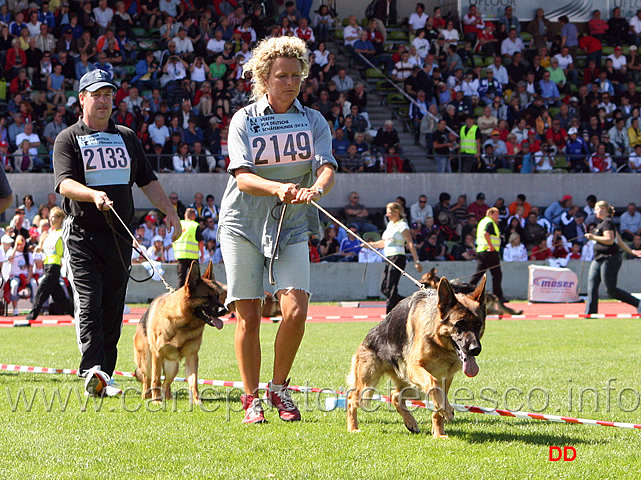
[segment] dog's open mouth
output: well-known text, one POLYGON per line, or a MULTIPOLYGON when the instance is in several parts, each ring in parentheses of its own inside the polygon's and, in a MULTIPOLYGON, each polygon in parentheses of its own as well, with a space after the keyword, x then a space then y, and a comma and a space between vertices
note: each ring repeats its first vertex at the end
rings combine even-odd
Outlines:
POLYGON ((462 364, 462 370, 465 375, 469 377, 475 377, 479 372, 479 367, 474 356, 464 353, 455 341, 451 339, 457 353, 458 357, 462 364))
POLYGON ((201 319, 207 324, 216 328, 220 330, 223 328, 223 322, 218 317, 214 316, 210 316, 205 309, 199 308, 195 310, 196 315, 201 319))

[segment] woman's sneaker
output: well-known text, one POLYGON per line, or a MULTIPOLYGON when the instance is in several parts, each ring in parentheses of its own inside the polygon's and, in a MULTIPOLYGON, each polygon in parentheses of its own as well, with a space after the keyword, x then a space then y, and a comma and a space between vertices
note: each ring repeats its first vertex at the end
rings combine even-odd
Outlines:
POLYGON ((271 382, 268 384, 264 399, 269 405, 278 409, 281 420, 288 421, 301 421, 301 416, 300 412, 292 400, 290 395, 290 391, 288 387, 290 379, 288 379, 282 386, 275 388, 274 387, 271 382))
POLYGON ((250 394, 242 394, 241 397, 241 401, 243 408, 245 411, 245 416, 242 423, 251 424, 259 424, 267 422, 264 416, 264 412, 261 404, 261 400, 257 398, 250 394))

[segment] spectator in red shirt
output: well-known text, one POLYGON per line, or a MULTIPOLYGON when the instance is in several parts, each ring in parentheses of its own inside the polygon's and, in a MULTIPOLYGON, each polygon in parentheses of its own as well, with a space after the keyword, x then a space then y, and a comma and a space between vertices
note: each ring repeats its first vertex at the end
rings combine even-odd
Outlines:
POLYGON ((476 195, 476 201, 470 204, 467 210, 469 214, 474 214, 479 221, 486 216, 486 213, 489 207, 485 202, 485 194, 481 192, 476 195))
POLYGON ((567 131, 561 127, 560 120, 556 119, 552 123, 552 127, 547 129, 545 136, 548 143, 551 139, 557 147, 558 151, 564 148, 568 137, 567 131))
POLYGON ((10 83, 9 90, 11 94, 19 93, 23 95, 23 97, 28 97, 31 91, 31 83, 27 76, 27 72, 24 68, 20 69, 18 75, 10 83))
POLYGON ((119 105, 121 101, 122 101, 127 97, 129 96, 129 84, 128 80, 124 79, 123 79, 121 83, 121 87, 117 90, 114 101, 115 105, 119 105))
POLYGON ((123 100, 118 103, 118 110, 113 116, 113 120, 116 124, 126 126, 134 130, 135 130, 134 117, 132 113, 127 110, 127 103, 123 100))
POLYGON ((12 48, 7 51, 5 63, 5 72, 7 72, 7 77, 13 79, 17 75, 20 68, 25 68, 27 65, 27 58, 24 50, 20 46, 20 42, 16 37, 11 42, 12 48))
POLYGON ((521 148, 523 148, 523 143, 528 143, 529 145, 529 149, 530 153, 535 153, 540 151, 541 147, 541 141, 536 138, 536 133, 533 129, 528 132, 528 139, 525 140, 521 142, 521 148))
POLYGON ((309 48, 315 43, 315 39, 313 30, 308 26, 308 22, 307 18, 302 17, 300 21, 299 25, 294 31, 295 36, 305 41, 309 48))
POLYGON ((545 261, 552 256, 552 252, 547 246, 546 239, 542 239, 532 250, 530 256, 530 260, 541 260, 545 261))
POLYGON ((605 35, 609 28, 609 26, 607 22, 601 19, 601 14, 600 10, 594 10, 591 19, 588 23, 588 27, 590 35, 594 37, 600 41, 604 40, 605 35))
POLYGON ((588 64, 590 60, 594 60, 596 65, 601 65, 602 47, 601 41, 593 36, 585 34, 582 34, 579 39, 579 47, 586 52, 587 56, 586 61, 587 59, 588 64))

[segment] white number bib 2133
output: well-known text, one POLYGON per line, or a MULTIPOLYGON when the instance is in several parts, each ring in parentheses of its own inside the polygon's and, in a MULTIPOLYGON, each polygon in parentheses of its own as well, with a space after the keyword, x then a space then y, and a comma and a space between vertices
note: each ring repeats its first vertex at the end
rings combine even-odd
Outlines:
POLYGON ((97 132, 97 133, 76 137, 80 149, 87 186, 115 185, 128 184, 130 179, 131 159, 123 139, 119 134, 97 132))
POLYGON ((313 141, 311 129, 307 116, 303 114, 288 113, 246 118, 247 122, 252 159, 256 167, 258 174, 267 178, 276 179, 290 178, 303 175, 309 171, 314 154, 313 141))

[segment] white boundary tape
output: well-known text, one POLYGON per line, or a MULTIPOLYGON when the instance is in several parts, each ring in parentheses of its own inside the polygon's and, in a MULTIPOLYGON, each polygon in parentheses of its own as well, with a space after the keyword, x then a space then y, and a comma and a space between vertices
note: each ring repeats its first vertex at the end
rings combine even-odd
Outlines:
MULTIPOLYGON (((641 424, 602 421, 590 419, 585 419, 519 411, 514 411, 456 404, 451 404, 453 408, 460 412, 465 412, 498 416, 571 424, 580 424, 598 426, 605 426, 632 429, 641 429, 641 424)), ((337 408, 346 408, 346 399, 343 392, 320 388, 303 386, 289 386, 290 390, 302 393, 322 393, 336 395, 336 398, 328 398, 326 404, 328 411, 337 408)), ((0 364, 0 370, 24 373, 65 374, 77 375, 77 369, 60 369, 44 367, 38 367, 8 364, 0 364)), ((199 379, 198 383, 202 385, 218 386, 243 389, 243 383, 238 381, 231 381, 199 379)), ((424 408, 433 410, 432 402, 408 401, 405 403, 410 407, 424 408)), ((388 403, 392 402, 389 397, 382 395, 375 395, 372 400, 388 403)), ((115 371, 114 375, 129 377, 134 377, 133 373, 129 372, 115 371)), ((188 381, 183 377, 176 377, 174 381, 184 382, 188 381)), ((265 389, 268 385, 262 382, 258 388, 265 389)))

